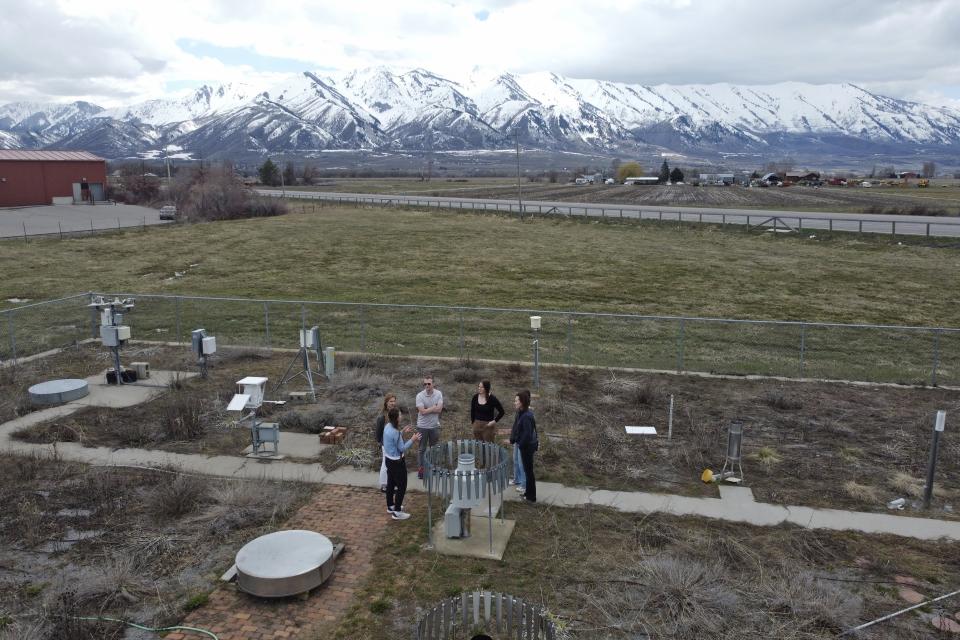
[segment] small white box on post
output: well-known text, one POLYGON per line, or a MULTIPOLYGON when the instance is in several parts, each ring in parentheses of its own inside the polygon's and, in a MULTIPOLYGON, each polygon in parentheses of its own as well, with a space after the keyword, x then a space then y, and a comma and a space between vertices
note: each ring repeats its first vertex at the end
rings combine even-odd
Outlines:
POLYGON ((247 395, 248 399, 244 406, 247 409, 255 409, 260 407, 263 403, 266 383, 269 379, 265 377, 244 377, 236 383, 238 388, 237 395, 247 395))
POLYGON ((202 351, 202 355, 206 356, 214 354, 217 350, 216 337, 214 336, 207 336, 202 339, 201 343, 202 351))

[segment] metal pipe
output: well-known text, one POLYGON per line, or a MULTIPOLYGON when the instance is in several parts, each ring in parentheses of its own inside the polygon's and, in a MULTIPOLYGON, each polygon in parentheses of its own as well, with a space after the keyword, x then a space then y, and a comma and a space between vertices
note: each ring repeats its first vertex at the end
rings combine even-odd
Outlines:
POLYGON ((888 620, 913 610, 927 606, 934 603, 960 594, 960 589, 952 592, 924 602, 900 610, 856 627, 848 629, 840 634, 840 637, 846 636, 874 625, 881 622, 888 620))

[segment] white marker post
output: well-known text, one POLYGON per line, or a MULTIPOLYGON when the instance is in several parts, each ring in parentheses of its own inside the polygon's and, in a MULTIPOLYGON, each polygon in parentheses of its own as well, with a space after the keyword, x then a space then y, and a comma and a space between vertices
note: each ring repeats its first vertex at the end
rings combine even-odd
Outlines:
POLYGON ((934 479, 940 434, 944 431, 945 425, 945 418, 946 412, 943 410, 939 410, 936 416, 935 425, 928 467, 927 479, 923 499, 923 509, 929 509, 932 496, 934 479))

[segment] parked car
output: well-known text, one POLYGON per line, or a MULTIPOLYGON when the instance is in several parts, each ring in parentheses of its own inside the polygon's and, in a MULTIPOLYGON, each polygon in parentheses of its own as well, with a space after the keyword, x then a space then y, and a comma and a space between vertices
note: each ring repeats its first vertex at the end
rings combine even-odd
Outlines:
POLYGON ((177 210, 175 206, 171 205, 166 205, 161 207, 159 213, 159 220, 175 220, 177 215, 177 210))

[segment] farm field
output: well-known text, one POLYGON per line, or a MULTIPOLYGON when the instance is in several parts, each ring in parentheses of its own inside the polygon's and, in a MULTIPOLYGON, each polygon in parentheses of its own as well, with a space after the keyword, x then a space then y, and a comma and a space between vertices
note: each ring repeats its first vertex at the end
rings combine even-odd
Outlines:
MULTIPOLYGON (((927 189, 876 187, 789 187, 783 188, 697 187, 690 185, 662 186, 584 185, 521 182, 522 198, 531 200, 601 203, 650 206, 703 207, 861 213, 887 213, 955 216, 960 215, 960 184, 953 180, 944 180, 927 189)), ((503 178, 435 179, 428 183, 415 179, 323 179, 313 186, 296 189, 334 192, 484 198, 517 199, 517 181, 503 178)))

